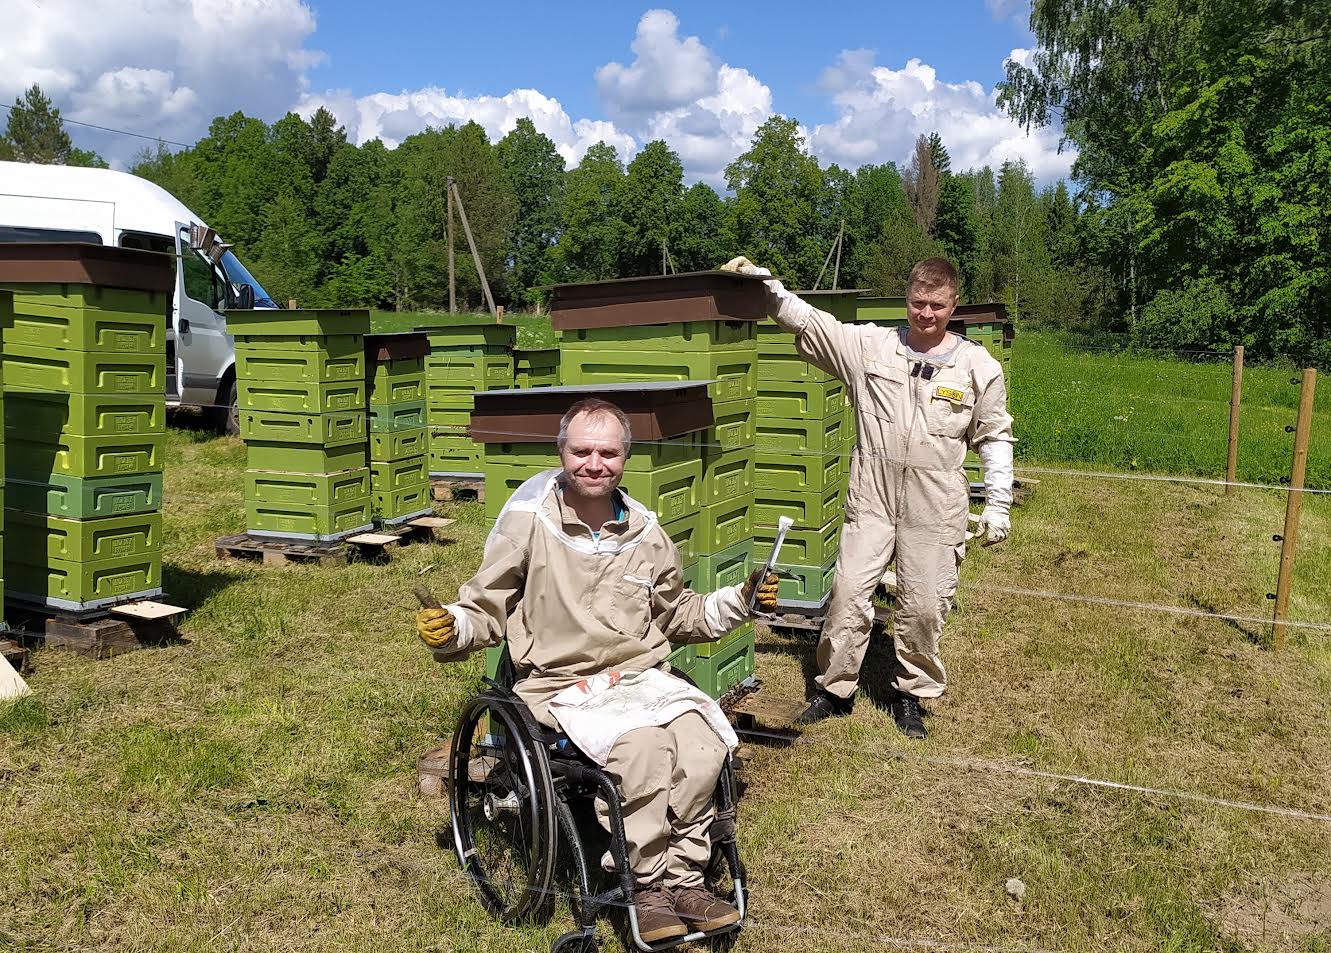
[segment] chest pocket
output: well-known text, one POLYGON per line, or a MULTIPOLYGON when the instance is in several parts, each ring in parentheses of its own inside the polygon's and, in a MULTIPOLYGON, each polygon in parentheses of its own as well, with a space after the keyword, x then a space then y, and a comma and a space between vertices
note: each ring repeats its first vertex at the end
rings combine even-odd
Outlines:
POLYGON ((864 398, 860 403, 861 409, 879 418, 890 421, 897 419, 905 402, 908 375, 904 369, 884 364, 870 364, 866 370, 864 381, 864 398))
POLYGON ((646 633, 651 619, 651 600, 654 583, 645 575, 626 573, 613 583, 613 600, 609 614, 616 627, 625 634, 642 635, 646 633))
POLYGON ((958 438, 965 437, 973 416, 975 399, 973 390, 963 381, 935 380, 929 383, 926 417, 928 430, 931 435, 958 438))

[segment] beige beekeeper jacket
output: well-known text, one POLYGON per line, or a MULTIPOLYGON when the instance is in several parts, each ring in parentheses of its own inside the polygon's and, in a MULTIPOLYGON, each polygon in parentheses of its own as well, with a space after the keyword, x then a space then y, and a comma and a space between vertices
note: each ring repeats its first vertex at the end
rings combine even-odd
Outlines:
POLYGON ((818 652, 819 686, 843 698, 855 692, 872 622, 871 597, 889 562, 895 558, 898 592, 892 627, 896 651, 895 688, 922 697, 936 697, 944 691, 946 677, 938 645, 955 594, 959 565, 964 549, 970 487, 962 465, 967 451, 990 441, 1014 442, 1001 365, 981 345, 960 338, 951 355, 931 356, 930 378, 915 368, 897 329, 867 324, 845 324, 794 296, 786 296, 774 310, 776 323, 796 335, 797 350, 812 364, 843 380, 856 409, 858 438, 850 457, 850 474, 838 565, 818 652))
POLYGON ((452 661, 471 651, 496 645, 505 638, 519 679, 514 689, 541 722, 554 727, 548 704, 561 690, 605 671, 629 672, 666 667, 672 643, 707 642, 723 637, 749 617, 737 586, 702 595, 684 587, 679 552, 651 511, 619 489, 627 518, 603 525, 598 540, 556 491, 563 471, 551 469, 526 481, 506 503, 485 545, 483 563, 475 576, 460 588, 457 602, 447 607, 458 620, 456 642, 434 652, 439 661, 452 661))

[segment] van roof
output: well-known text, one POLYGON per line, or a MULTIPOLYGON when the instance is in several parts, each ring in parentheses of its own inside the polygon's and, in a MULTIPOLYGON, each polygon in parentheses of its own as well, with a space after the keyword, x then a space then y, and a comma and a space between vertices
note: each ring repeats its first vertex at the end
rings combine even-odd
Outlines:
POLYGON ((119 231, 132 231, 174 235, 176 222, 206 224, 180 201, 160 186, 130 173, 104 169, 0 161, 0 194, 114 203, 114 227, 119 231))

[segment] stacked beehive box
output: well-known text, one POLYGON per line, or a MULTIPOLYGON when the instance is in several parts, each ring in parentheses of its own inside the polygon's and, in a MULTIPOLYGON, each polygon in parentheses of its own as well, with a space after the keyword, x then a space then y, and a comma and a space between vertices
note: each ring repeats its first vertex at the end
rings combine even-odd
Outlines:
MULTIPOLYGON (((729 309, 739 307, 747 317, 760 317, 764 302, 759 284, 751 301, 734 300, 744 294, 726 278, 685 275, 679 280, 656 278, 622 282, 557 290, 551 317, 561 331, 561 380, 567 385, 590 386, 624 382, 706 381, 715 423, 697 437, 657 451, 662 457, 639 482, 626 476, 624 483, 630 494, 655 509, 664 528, 679 547, 688 587, 704 593, 743 582, 752 564, 755 470, 755 407, 758 355, 754 320, 727 320, 729 309), (622 320, 661 322, 628 324, 609 319, 597 327, 574 327, 587 312, 614 307, 631 310, 622 320), (637 293, 641 303, 620 304, 637 293)), ((696 645, 693 659, 681 665, 703 690, 717 698, 754 674, 754 630, 751 621, 718 642, 696 645)), ((634 456, 647 449, 635 443, 634 456)))
POLYGON ((514 388, 513 351, 517 332, 514 326, 453 320, 453 324, 427 328, 430 352, 426 360, 426 409, 429 434, 429 469, 432 476, 456 476, 480 478, 482 474, 482 448, 468 435, 467 430, 476 392, 514 388))
POLYGON ((515 372, 514 387, 521 388, 557 386, 560 382, 560 353, 558 347, 545 349, 517 349, 513 352, 515 372))
POLYGON ((249 535, 315 542, 336 540, 371 527, 371 486, 367 455, 366 366, 364 347, 369 317, 364 310, 228 311, 227 330, 234 335, 241 431, 246 447, 245 500, 249 535))
MULTIPOLYGON (((778 516, 786 515, 795 520, 780 555, 780 601, 785 608, 815 611, 826 602, 834 575, 842 524, 853 423, 844 383, 808 363, 797 352, 793 336, 769 321, 758 325, 758 415, 755 504, 755 553, 765 557, 774 541, 778 516)), ((840 318, 853 314, 856 292, 805 294, 816 306, 840 318)))
POLYGON ((424 333, 370 335, 366 340, 366 380, 369 414, 369 451, 371 478, 371 507, 373 518, 381 524, 393 525, 430 512, 429 465, 426 423, 425 360, 431 348, 424 333))
POLYGON ((161 495, 165 432, 165 344, 174 269, 169 256, 87 245, 0 245, 0 283, 14 293, 4 316, 5 513, 4 578, 9 598, 47 608, 82 610, 161 593, 161 495))

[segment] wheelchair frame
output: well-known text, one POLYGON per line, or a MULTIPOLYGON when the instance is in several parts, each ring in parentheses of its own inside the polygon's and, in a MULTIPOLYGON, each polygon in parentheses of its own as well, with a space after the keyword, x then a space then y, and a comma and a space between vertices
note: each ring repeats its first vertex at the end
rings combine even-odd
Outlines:
POLYGON ((516 680, 506 648, 495 680, 484 678, 487 687, 463 708, 450 752, 450 814, 454 849, 462 869, 477 886, 486 909, 506 923, 550 918, 556 893, 552 888, 561 835, 568 840, 577 887, 578 928, 560 935, 551 947, 552 953, 593 953, 599 947, 594 930, 598 916, 607 908, 625 906, 633 943, 645 953, 654 953, 701 939, 734 933, 743 926, 746 914, 745 871, 737 849, 735 814, 736 790, 733 765, 727 753, 715 790, 716 817, 709 830, 714 850, 708 872, 718 872, 723 861, 732 885, 731 900, 741 915, 738 922, 711 933, 697 932, 651 945, 642 939, 633 900, 635 881, 630 867, 619 792, 610 776, 574 747, 566 736, 537 722, 523 701, 509 688, 516 680), (618 885, 604 892, 594 892, 593 874, 570 802, 599 797, 609 806, 609 846, 618 885), (494 879, 476 837, 478 819, 487 823, 492 831, 515 827, 526 871, 520 891, 506 892, 507 883, 494 879))

